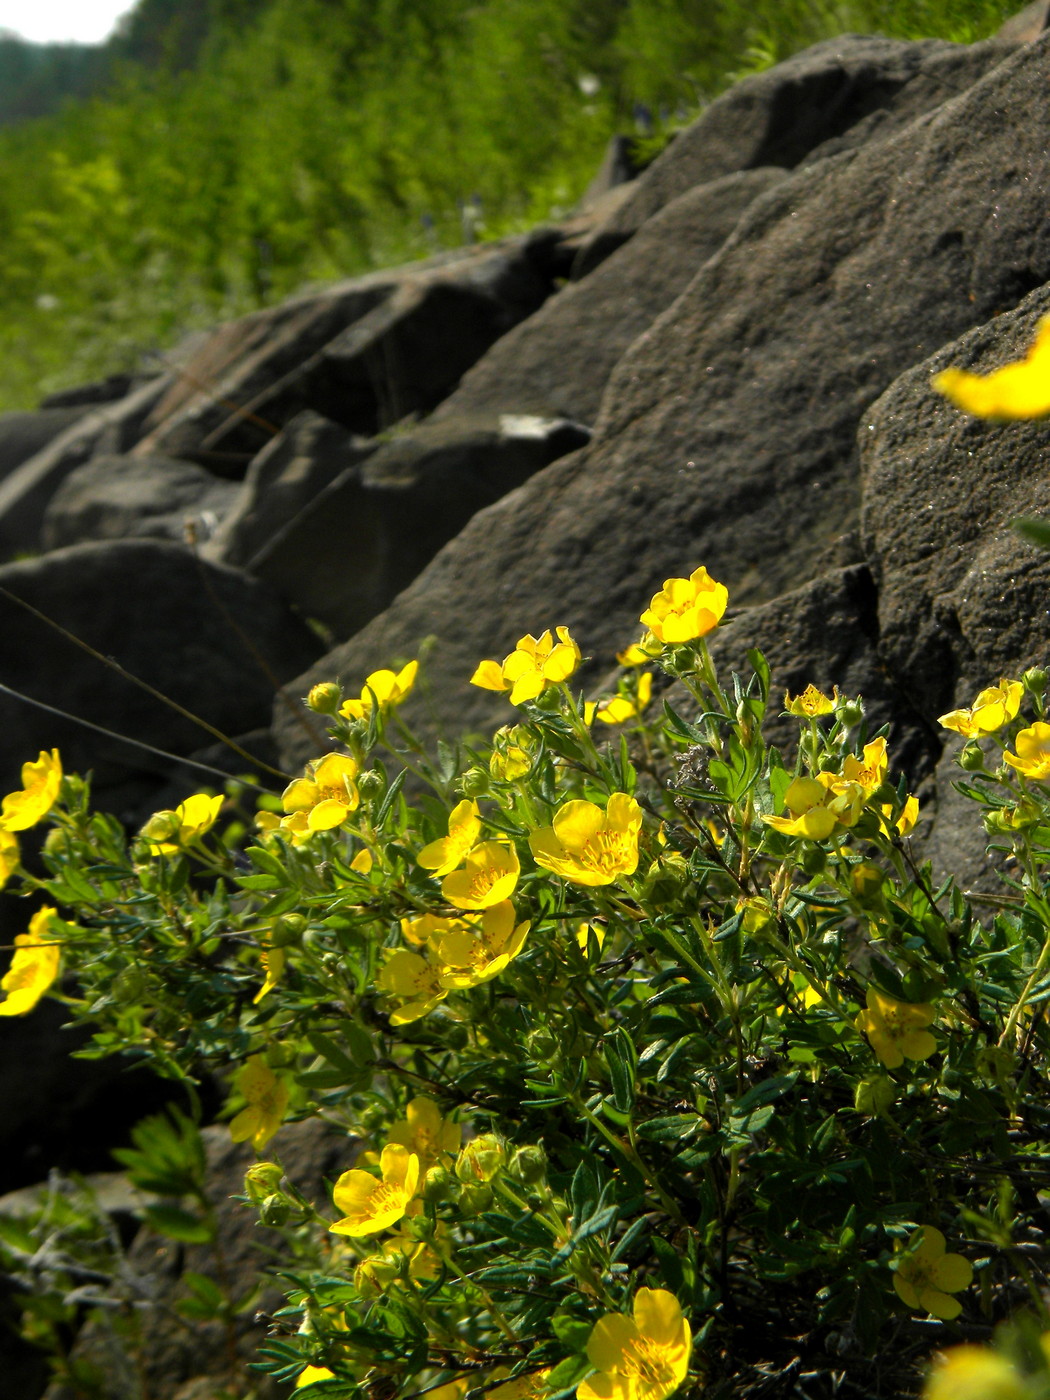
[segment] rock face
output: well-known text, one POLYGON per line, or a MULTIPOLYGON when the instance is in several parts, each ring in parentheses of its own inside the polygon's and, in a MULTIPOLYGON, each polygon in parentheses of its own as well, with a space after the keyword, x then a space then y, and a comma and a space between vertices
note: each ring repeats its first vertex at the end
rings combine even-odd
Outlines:
MULTIPOLYGON (((603 662, 634 633, 639 610, 664 577, 689 571, 699 559, 728 584, 736 604, 762 602, 821 575, 841 536, 857 526, 862 495, 856 438, 867 408, 901 372, 969 328, 1014 305, 1024 293, 1050 279, 1050 235, 1038 194, 1050 175, 1048 108, 1038 100, 1050 70, 1050 44, 1043 40, 1006 58, 967 92, 892 136, 799 169, 760 198, 671 308, 631 346, 610 379, 592 443, 477 516, 383 615, 299 682, 334 673, 351 680, 393 656, 413 654, 423 636, 436 636, 429 668, 437 693, 449 696, 446 715, 457 724, 488 725, 492 702, 464 684, 480 656, 503 656, 523 632, 568 623, 603 662)), ((288 762, 302 755, 289 733, 288 762)))

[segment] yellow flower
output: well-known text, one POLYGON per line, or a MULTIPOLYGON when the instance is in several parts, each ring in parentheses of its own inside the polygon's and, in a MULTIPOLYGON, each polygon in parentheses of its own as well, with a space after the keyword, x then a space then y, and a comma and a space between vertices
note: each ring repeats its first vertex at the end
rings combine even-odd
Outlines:
POLYGON ((406 949, 397 949, 389 954, 376 979, 378 988, 389 997, 400 1004, 388 1014, 394 1026, 407 1024, 429 1013, 437 1003, 447 997, 448 989, 439 982, 440 968, 419 955, 406 949))
POLYGON ((406 1119, 395 1124, 389 1134, 390 1142, 401 1145, 419 1157, 422 1175, 446 1153, 456 1154, 459 1149, 462 1130, 460 1124, 449 1118, 444 1118, 435 1102, 427 1096, 418 1096, 407 1104, 406 1119))
MULTIPOLYGON (((406 1272, 409 1279, 417 1282, 430 1280, 437 1277, 441 1270, 441 1259, 429 1245, 404 1232, 403 1221, 401 1231, 383 1242, 378 1252, 367 1257, 358 1264, 354 1272, 355 1285, 365 1298, 384 1292, 406 1272)), ((437 1232, 440 1236, 446 1232, 444 1225, 438 1221, 437 1232)))
POLYGON ((534 831, 529 838, 532 853, 538 865, 575 883, 590 886, 610 885, 621 876, 633 874, 638 864, 638 842, 642 821, 641 808, 634 798, 620 792, 610 794, 605 812, 596 804, 581 800, 573 800, 563 805, 555 815, 552 826, 534 831))
POLYGON ((1022 730, 1016 735, 1015 746, 1018 754, 1005 753, 1004 758, 1006 762, 1025 777, 1034 780, 1040 781, 1050 778, 1050 724, 1043 722, 1036 722, 1030 727, 1022 730))
POLYGON ((809 684, 799 696, 793 697, 785 691, 784 705, 786 712, 800 718, 813 719, 833 712, 838 696, 837 686, 833 689, 833 696, 829 698, 813 685, 809 684))
POLYGON ((486 841, 477 846, 467 855, 464 868, 448 874, 443 881, 441 888, 443 898, 457 908, 469 910, 486 909, 509 898, 515 888, 520 872, 520 862, 514 848, 499 841, 486 841))
POLYGON ((1019 681, 1011 682, 1002 677, 997 686, 982 690, 969 708, 949 712, 939 718, 938 722, 941 726, 958 733, 970 739, 997 731, 1017 715, 1023 693, 1023 684, 1019 681))
POLYGON ((704 567, 699 567, 687 578, 665 579, 663 589, 653 596, 649 607, 641 616, 641 621, 659 641, 667 645, 683 643, 701 638, 714 629, 722 618, 728 601, 728 592, 725 586, 712 580, 704 567))
POLYGON ((1034 343, 1023 360, 1011 363, 987 375, 977 375, 952 367, 934 376, 931 382, 934 389, 946 396, 957 407, 977 417, 1010 420, 1038 419, 1050 413, 1050 317, 1045 317, 1039 322, 1034 343))
MULTIPOLYGON (((869 797, 884 781, 888 762, 886 738, 880 737, 865 745, 862 758, 852 755, 847 755, 843 763, 842 779, 849 783, 857 783, 869 797)), ((833 776, 822 773, 821 778, 833 776)))
POLYGON ((45 905, 32 916, 27 933, 15 936, 15 951, 9 969, 0 982, 0 987, 6 994, 6 998, 0 1005, 0 1016, 22 1015, 31 1011, 58 976, 60 961, 60 947, 51 926, 51 920, 57 916, 57 909, 45 905))
POLYGON ((418 661, 412 660, 398 674, 388 669, 382 669, 370 674, 362 688, 359 699, 346 699, 339 710, 339 714, 349 720, 360 720, 369 716, 373 706, 373 695, 383 713, 400 704, 412 690, 418 670, 418 661))
POLYGON ((593 930, 599 952, 601 952, 604 944, 606 933, 605 927, 601 924, 582 922, 577 927, 574 935, 577 945, 585 954, 588 950, 590 934, 593 930))
POLYGON ((297 841, 306 839, 315 832, 332 829, 342 824, 359 805, 359 795, 355 780, 360 768, 353 758, 337 753, 331 753, 307 765, 305 776, 290 783, 282 795, 282 806, 288 815, 280 824, 297 841))
POLYGON ((3 798, 0 825, 9 832, 25 830, 37 824, 50 810, 57 798, 62 776, 62 768, 58 750, 54 748, 50 754, 42 750, 36 762, 26 762, 22 768, 23 789, 7 795, 3 798))
POLYGON ((906 1058, 917 1061, 924 1060, 936 1051, 936 1042, 932 1034, 925 1028, 934 1022, 936 1015, 934 1007, 925 1003, 913 1004, 901 1002, 887 996, 870 986, 866 995, 867 1010, 859 1013, 855 1021, 856 1028, 866 1035, 880 1063, 890 1069, 898 1068, 906 1058))
POLYGON ((417 857, 417 864, 430 871, 437 878, 443 877, 458 867, 478 842, 482 830, 477 802, 467 799, 459 803, 453 810, 448 819, 448 835, 431 842, 422 849, 417 857))
MULTIPOLYGON (((547 1380, 552 1368, 547 1367, 528 1373, 522 1374, 486 1392, 487 1400, 538 1400, 548 1389, 547 1380)), ((511 1374, 507 1367, 498 1367, 490 1373, 489 1381, 501 1380, 511 1374)))
POLYGON ((607 724, 618 724, 641 714, 651 701, 653 673, 647 672, 639 676, 636 699, 632 700, 625 696, 618 695, 610 700, 602 707, 597 709, 596 718, 607 724))
POLYGON ((509 899, 485 909, 480 920, 465 921, 460 929, 434 936, 432 943, 435 955, 441 964, 439 979, 441 985, 451 988, 466 988, 476 986, 497 976, 521 950, 531 925, 528 920, 515 926, 515 909, 509 899))
POLYGON ((368 875, 371 871, 373 867, 374 861, 373 855, 369 849, 365 847, 354 856, 350 863, 350 869, 361 875, 368 875))
POLYGON ((418 949, 428 943, 435 934, 465 929, 467 926, 462 918, 454 917, 445 917, 427 913, 414 919, 405 917, 401 921, 401 932, 405 940, 418 949))
POLYGON ((281 1125, 289 1100, 289 1087, 270 1069, 262 1055, 252 1055, 235 1077, 235 1086, 247 1101, 247 1105, 230 1123, 230 1137, 235 1142, 250 1140, 257 1153, 273 1137, 281 1125))
POLYGON ((519 640, 514 652, 507 656, 502 664, 490 660, 481 662, 471 678, 471 684, 490 690, 509 693, 510 702, 516 705, 536 699, 549 684, 562 682, 574 673, 581 660, 580 649, 565 626, 555 628, 556 641, 549 628, 538 639, 528 634, 519 640))
POLYGON ((283 948, 266 947, 260 954, 260 961, 265 975, 265 979, 260 989, 253 999, 253 1005, 259 1003, 279 982, 283 974, 286 962, 286 954, 283 948))
POLYGON ((964 1345, 952 1348, 938 1357, 928 1378, 921 1400, 1026 1400, 1030 1393, 1021 1375, 1007 1359, 989 1348, 973 1345, 964 1345))
POLYGON ((333 1201, 344 1216, 329 1227, 331 1232, 352 1237, 359 1237, 389 1228, 402 1219, 415 1195, 420 1173, 420 1163, 417 1155, 399 1143, 389 1143, 383 1149, 380 1161, 382 1180, 378 1180, 369 1173, 358 1169, 349 1170, 339 1177, 333 1190, 333 1201))
MULTIPOLYGON (((899 835, 906 836, 913 831, 917 823, 919 812, 919 804, 916 795, 909 795, 894 825, 899 835)), ((880 806, 880 811, 887 825, 892 818, 893 810, 892 804, 885 804, 880 806)))
POLYGON ((948 1295, 967 1288, 972 1280, 972 1266, 962 1255, 945 1253, 946 1243, 943 1233, 931 1226, 922 1226, 913 1234, 909 1243, 909 1252, 900 1259, 893 1277, 895 1291, 908 1308, 922 1309, 943 1320, 952 1320, 962 1312, 961 1303, 948 1295))
POLYGON ((308 1365, 300 1375, 296 1383, 295 1389, 299 1389, 319 1381, 330 1379, 334 1379, 334 1374, 329 1368, 308 1365))
POLYGON ((825 840, 832 832, 837 824, 837 815, 826 805, 831 794, 828 786, 814 778, 796 777, 788 787, 784 795, 784 800, 789 816, 763 816, 763 822, 784 834, 814 840, 825 840))
POLYGON ((17 837, 0 826, 0 890, 4 886, 18 867, 20 862, 20 849, 17 837))
POLYGON ((650 661, 662 651, 663 647, 661 642, 650 632, 646 633, 639 642, 630 644, 621 652, 616 653, 616 659, 619 664, 626 667, 632 667, 645 664, 650 661))
POLYGON ((635 1295, 632 1318, 620 1313, 606 1314, 594 1327, 587 1345, 587 1355, 597 1373, 580 1383, 577 1389, 578 1400, 664 1400, 682 1384, 687 1374, 691 1350, 691 1331, 677 1300, 667 1291, 642 1288, 635 1295))
POLYGON ((151 854, 176 854, 183 848, 206 833, 215 823, 224 800, 221 795, 210 797, 205 794, 194 794, 172 811, 156 813, 144 827, 142 834, 147 837, 151 854), (155 836, 159 839, 148 839, 155 836))

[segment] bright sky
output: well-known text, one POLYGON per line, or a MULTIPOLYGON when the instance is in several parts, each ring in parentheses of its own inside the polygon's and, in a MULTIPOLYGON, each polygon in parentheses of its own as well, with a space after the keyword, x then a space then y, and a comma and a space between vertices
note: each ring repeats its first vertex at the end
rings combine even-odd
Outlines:
POLYGON ((39 42, 66 42, 97 43, 107 38, 119 17, 134 8, 133 0, 0 0, 0 30, 8 30, 27 40, 39 42))

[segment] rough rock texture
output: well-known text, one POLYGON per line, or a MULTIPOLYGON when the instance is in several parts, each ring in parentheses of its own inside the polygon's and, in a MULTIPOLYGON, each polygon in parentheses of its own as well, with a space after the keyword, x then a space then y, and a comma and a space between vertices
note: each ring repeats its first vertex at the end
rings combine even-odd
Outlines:
POLYGON ((505 417, 497 426, 486 420, 455 417, 430 422, 406 434, 395 437, 350 466, 254 555, 246 567, 297 605, 302 612, 330 626, 338 637, 352 635, 394 599, 479 509, 506 494, 545 465, 587 441, 589 432, 573 422, 532 417, 505 417))
POLYGON ((1034 0, 1023 9, 1003 23, 996 37, 1012 42, 1034 42, 1050 25, 1050 0, 1034 0))
MULTIPOLYGON (((960 333, 1011 306, 1050 277, 1050 234, 1042 195, 1050 175, 1050 111, 1043 99, 1050 70, 1050 40, 1019 49, 962 96, 891 137, 796 172, 761 198, 669 311, 635 342, 612 376, 591 446, 557 463, 476 517, 381 617, 296 683, 301 691, 320 676, 356 677, 436 635, 429 671, 450 725, 488 724, 488 698, 465 684, 480 656, 503 656, 522 633, 559 622, 574 626, 587 649, 604 663, 634 630, 640 608, 663 577, 686 572, 702 559, 740 603, 764 601, 820 575, 829 549, 859 518, 860 485, 855 436, 864 412, 898 374, 960 333)), ((288 763, 303 757, 294 739, 278 720, 288 763)))
MULTIPOLYGON (((933 729, 939 714, 971 702, 978 691, 1031 665, 1045 666, 1050 652, 1050 555, 1021 539, 1009 526, 1019 514, 1050 518, 1050 422, 995 424, 972 419, 929 391, 930 375, 952 363, 984 373, 1025 354, 1039 317, 1050 311, 1050 286, 1031 294, 1018 309, 974 330, 902 376, 872 408, 861 436, 864 492, 863 543, 879 586, 879 658, 933 729)), ((983 832, 975 828, 971 805, 953 792, 950 757, 937 772, 937 823, 931 852, 943 868, 954 868, 964 881, 979 882, 985 869, 983 832)), ((957 751, 960 742, 938 730, 949 756, 957 751)))
POLYGON ((719 249, 736 225, 747 206, 785 177, 782 170, 772 167, 733 174, 682 194, 647 222, 643 230, 582 283, 570 284, 549 300, 534 315, 503 337, 464 378, 462 385, 436 410, 435 419, 459 414, 502 411, 567 416, 590 424, 595 420, 609 376, 628 347, 685 288, 703 263, 719 249))
POLYGON ((218 472, 241 478, 249 460, 297 413, 309 407, 359 432, 373 433, 412 412, 430 411, 495 339, 540 305, 552 288, 536 267, 526 237, 437 257, 418 266, 369 275, 222 327, 187 364, 178 386, 155 408, 154 428, 136 449, 196 460, 218 472))
POLYGON ((198 540, 207 539, 228 512, 238 492, 237 484, 219 480, 195 464, 158 456, 143 457, 103 454, 94 457, 69 475, 47 505, 41 531, 42 546, 47 550, 95 540, 147 537, 182 541, 190 528, 198 540))
POLYGON ((0 414, 0 478, 43 449, 59 435, 83 417, 85 409, 73 407, 47 407, 35 412, 13 412, 0 414))
POLYGON ((848 35, 820 43, 760 74, 744 79, 710 105, 635 182, 628 197, 596 228, 579 254, 573 275, 581 278, 669 201, 689 189, 733 172, 771 164, 791 168, 835 150, 857 147, 875 137, 885 137, 969 87, 1011 51, 1003 40, 969 46, 930 40, 917 43, 869 36, 848 35))
MULTIPOLYGON (((236 571, 204 563, 176 544, 143 540, 88 544, 55 551, 37 560, 0 567, 0 672, 4 685, 124 735, 185 755, 201 747, 205 731, 78 648, 5 595, 14 594, 179 703, 231 736, 265 722, 277 683, 289 679, 317 654, 317 639, 264 585, 236 571)), ((170 764, 4 694, 0 694, 0 724, 4 737, 0 776, 6 792, 16 785, 20 765, 43 748, 59 747, 67 768, 94 772, 99 786, 125 779, 129 773, 166 774, 170 764)))
POLYGON ((337 477, 377 449, 378 442, 359 437, 337 423, 306 410, 291 420, 285 428, 253 461, 229 511, 202 551, 206 558, 233 565, 246 565, 263 547, 337 477))
MULTIPOLYGON (((150 1400, 176 1400, 176 1396, 211 1396, 225 1384, 239 1384, 266 1335, 266 1322, 255 1320, 283 1302, 283 1294, 273 1288, 236 1319, 232 1339, 220 1323, 184 1324, 173 1308, 186 1294, 180 1284, 181 1274, 193 1271, 223 1283, 211 1246, 182 1246, 144 1231, 129 1250, 128 1264, 139 1276, 151 1305, 140 1313, 143 1336, 141 1359, 150 1400)), ((257 1159, 248 1144, 232 1144, 225 1126, 205 1130, 211 1202, 216 1212, 224 1274, 236 1297, 243 1297, 252 1278, 271 1261, 266 1252, 273 1236, 257 1223, 256 1211, 231 1198, 243 1191, 244 1173, 257 1159)), ((325 1181, 352 1167, 357 1148, 356 1142, 314 1120, 282 1127, 267 1150, 283 1164, 288 1178, 323 1210, 331 1209, 325 1181)), ((115 1356, 102 1330, 89 1326, 77 1341, 77 1357, 98 1369, 100 1385, 99 1400, 137 1400, 134 1358, 115 1356)), ((258 1400, 275 1400, 288 1394, 287 1388, 256 1377, 258 1400)), ((57 1382, 47 1390, 45 1400, 79 1400, 70 1389, 57 1382)))
POLYGON ((160 378, 148 381, 125 398, 77 416, 73 423, 45 446, 12 470, 0 483, 0 560, 38 549, 41 544, 40 533, 45 512, 50 499, 69 474, 97 452, 123 453, 136 441, 147 414, 164 392, 169 379, 160 378))

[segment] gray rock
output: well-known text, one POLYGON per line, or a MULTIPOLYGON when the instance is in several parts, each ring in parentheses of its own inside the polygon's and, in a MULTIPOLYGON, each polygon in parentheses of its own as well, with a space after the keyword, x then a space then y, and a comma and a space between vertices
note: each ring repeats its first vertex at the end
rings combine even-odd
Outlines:
MULTIPOLYGON (((59 747, 69 770, 95 773, 100 805, 107 806, 104 789, 133 775, 167 773, 172 764, 61 717, 61 711, 176 754, 188 754, 201 747, 206 731, 83 650, 7 596, 21 599, 108 658, 226 734, 242 733, 266 723, 277 686, 306 666, 319 650, 315 635, 259 582, 237 571, 208 564, 174 543, 145 540, 86 544, 55 551, 39 559, 0 567, 0 672, 4 686, 59 710, 59 714, 41 710, 5 691, 0 692, 0 728, 4 734, 0 774, 6 792, 16 785, 21 764, 44 748, 59 747)), ((244 762, 231 754, 231 765, 244 762)))
POLYGON ((359 437, 342 426, 309 410, 294 417, 276 438, 253 459, 247 475, 223 521, 201 550, 204 556, 216 562, 242 566, 262 550, 269 540, 307 508, 317 495, 337 477, 376 450, 377 441, 359 437))
POLYGON ((1012 42, 1034 42, 1050 25, 1050 0, 1035 0, 1004 22, 997 34, 998 38, 1012 42))
MULTIPOLYGON (((861 500, 855 433, 866 410, 899 374, 963 331, 1014 305, 1028 290, 1050 279, 1050 232, 1041 195, 1050 177, 1050 109, 1042 100, 1050 68, 1050 40, 1019 49, 963 95, 894 136, 795 172, 752 205, 727 243, 700 271, 687 290, 623 358, 611 378, 591 446, 550 467, 475 518, 383 615, 297 682, 299 691, 321 676, 355 678, 435 637, 428 670, 447 725, 456 729, 490 723, 489 697, 466 684, 479 658, 504 655, 523 632, 569 624, 601 668, 636 630, 639 612, 662 580, 704 563, 738 604, 766 601, 819 576, 834 540, 855 526, 861 500)), ((295 737, 278 721, 286 764, 300 758, 295 737)))
POLYGON ((500 339, 465 377, 461 385, 437 410, 434 418, 497 411, 563 416, 593 424, 610 374, 625 351, 682 292, 705 261, 719 249, 751 202, 785 177, 785 171, 773 167, 734 174, 682 194, 652 218, 630 244, 616 252, 584 282, 567 285, 524 322, 500 339))
POLYGON ((504 495, 553 460, 588 441, 588 431, 569 421, 507 416, 498 427, 486 421, 451 419, 427 423, 380 446, 372 455, 349 467, 244 565, 293 601, 302 612, 327 624, 338 637, 350 637, 393 600, 480 508, 504 495))
POLYGON ((43 449, 59 435, 84 416, 85 408, 51 407, 32 412, 12 412, 0 414, 0 478, 43 449))
POLYGON ((48 503, 67 476, 97 452, 123 453, 137 440, 147 414, 163 393, 170 382, 166 377, 147 382, 126 398, 83 414, 78 410, 52 410, 60 413, 77 412, 77 419, 44 447, 12 470, 0 483, 0 561, 19 554, 35 552, 41 547, 41 528, 48 503))
POLYGON ((966 47, 932 39, 915 42, 856 35, 825 40, 762 73, 744 79, 711 104, 632 185, 630 196, 596 229, 578 256, 573 277, 583 277, 664 205, 687 190, 735 171, 770 165, 791 168, 824 152, 857 146, 877 136, 884 137, 966 89, 1011 52, 1013 46, 1000 40, 966 47))
POLYGON ((238 493, 238 484, 217 479, 198 465, 169 458, 103 454, 93 458, 66 477, 46 508, 41 534, 45 551, 95 540, 146 537, 182 541, 190 530, 199 542, 207 539, 226 515, 238 493))
POLYGON ((959 774, 952 761, 962 742, 936 724, 940 713, 971 704, 978 691, 1033 665, 1046 665, 1050 640, 1050 555, 1019 538, 1009 525, 1019 515, 1050 519, 1050 422, 993 423, 968 417, 931 389, 930 375, 951 364, 985 373, 1025 354, 1039 318, 1050 310, 1050 287, 1043 287, 1016 308, 950 344, 899 378, 867 413, 861 432, 864 498, 863 543, 879 586, 879 654, 946 753, 937 770, 937 828, 931 851, 941 868, 955 869, 968 884, 986 882, 985 835, 975 821, 975 808, 951 788, 959 774))
POLYGON ((93 406, 117 401, 128 396, 141 381, 137 376, 125 373, 117 373, 100 380, 52 393, 41 400, 40 409, 93 406))
POLYGON ((536 309, 550 291, 550 283, 538 272, 532 242, 520 237, 356 279, 220 328, 188 363, 177 386, 154 411, 154 428, 136 450, 196 460, 218 473, 242 477, 251 458, 297 413, 309 407, 357 432, 371 434, 410 413, 427 412, 453 388, 464 371, 505 331, 536 309))

